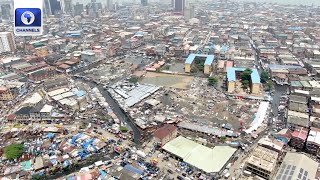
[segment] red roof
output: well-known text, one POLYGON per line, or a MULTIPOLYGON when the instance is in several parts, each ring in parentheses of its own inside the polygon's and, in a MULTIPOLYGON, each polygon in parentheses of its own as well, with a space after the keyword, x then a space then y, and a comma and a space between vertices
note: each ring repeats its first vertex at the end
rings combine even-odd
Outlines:
POLYGON ((66 69, 70 68, 70 66, 65 64, 61 64, 60 66, 59 64, 59 68, 66 69))
POLYGON ((302 128, 296 128, 296 129, 292 134, 293 137, 298 138, 305 140, 307 139, 308 131, 307 129, 300 127, 302 128))
POLYGON ((177 129, 175 126, 170 124, 167 124, 162 127, 158 129, 154 132, 154 136, 160 139, 162 139, 168 135, 170 134, 177 129))
POLYGON ((8 88, 3 86, 0 87, 0 92, 3 92, 8 90, 8 88))
POLYGON ((11 121, 15 120, 16 116, 13 114, 11 114, 7 116, 7 120, 10 121, 11 121))
POLYGON ((226 66, 226 68, 233 67, 233 61, 227 61, 226 66))

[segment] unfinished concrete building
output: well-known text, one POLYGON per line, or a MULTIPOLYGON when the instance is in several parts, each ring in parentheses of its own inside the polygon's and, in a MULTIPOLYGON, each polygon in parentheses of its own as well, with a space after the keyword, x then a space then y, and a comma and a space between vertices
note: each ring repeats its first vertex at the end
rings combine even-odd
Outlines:
POLYGON ((261 146, 258 146, 252 153, 248 159, 245 164, 245 170, 249 171, 256 175, 266 179, 271 179, 272 175, 273 176, 277 161, 278 155, 278 153, 277 152, 261 146))

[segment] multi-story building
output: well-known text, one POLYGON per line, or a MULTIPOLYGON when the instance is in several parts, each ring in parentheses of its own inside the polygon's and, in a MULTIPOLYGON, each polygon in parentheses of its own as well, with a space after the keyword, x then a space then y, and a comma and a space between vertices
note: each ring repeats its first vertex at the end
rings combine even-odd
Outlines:
POLYGON ((35 81, 39 81, 49 78, 54 77, 56 74, 56 68, 52 66, 47 66, 49 67, 46 67, 39 69, 36 70, 28 73, 27 75, 30 80, 35 81))
POLYGON ((7 1, 3 1, 0 6, 1 8, 1 18, 3 19, 12 20, 13 18, 13 1, 11 2, 9 1, 5 2, 7 1))
POLYGON ((308 129, 301 127, 296 127, 293 133, 292 132, 292 137, 290 141, 290 145, 298 149, 302 149, 304 147, 305 141, 306 143, 308 133, 308 129))
POLYGON ((258 147, 254 149, 252 153, 248 159, 245 163, 245 165, 244 169, 252 173, 265 179, 271 179, 272 175, 273 176, 277 161, 278 157, 278 153, 277 152, 266 148, 261 146, 258 146, 258 147))
POLYGON ((16 121, 25 122, 26 122, 26 123, 30 121, 30 111, 34 108, 30 106, 25 106, 27 107, 23 107, 18 110, 15 114, 16 118, 16 121))
POLYGON ((78 1, 74 7, 74 13, 76 16, 81 15, 84 9, 84 7, 82 3, 81 5, 78 1))
POLYGON ((38 104, 32 108, 29 112, 30 119, 35 122, 40 121, 41 121, 40 109, 41 110, 43 106, 43 104, 41 103, 39 104, 38 104))
POLYGON ((141 5, 143 6, 147 6, 148 4, 148 0, 141 0, 141 5))
POLYGON ((0 101, 9 101, 14 99, 17 95, 12 89, 12 88, 2 86, 1 88, 0 86, 0 101))
POLYGON ((258 141, 258 145, 259 145, 266 148, 279 153, 280 154, 282 154, 283 149, 285 144, 281 141, 271 138, 269 138, 265 137, 267 138, 263 138, 258 141))
POLYGON ((55 15, 60 14, 62 10, 60 1, 56 0, 48 0, 47 4, 50 6, 48 8, 51 10, 48 12, 52 13, 49 15, 55 15))
POLYGON ((71 14, 73 11, 72 4, 72 0, 60 0, 60 5, 63 13, 71 14))
POLYGON ((186 4, 185 0, 172 0, 173 4, 172 2, 174 10, 175 13, 179 13, 183 14, 185 8, 185 4, 186 4))
POLYGON ((319 128, 315 128, 311 127, 311 131, 310 129, 306 144, 306 148, 310 153, 315 154, 319 154, 320 152, 319 153, 320 147, 320 130, 319 128))
POLYGON ((44 105, 40 111, 41 120, 43 121, 47 121, 52 119, 52 114, 53 106, 49 105, 45 104, 47 105, 44 105))
POLYGON ((7 52, 15 52, 16 48, 14 37, 12 33, 13 32, 0 32, 0 53, 7 52))
POLYGON ((110 11, 114 9, 113 1, 111 0, 107 0, 106 7, 106 9, 110 10, 110 11))
POLYGON ((194 18, 195 14, 195 6, 189 6, 191 7, 186 7, 184 10, 184 16, 186 20, 191 20, 189 19, 194 18))
POLYGON ((95 61, 96 57, 95 58, 95 53, 90 51, 83 51, 85 52, 81 52, 81 61, 90 62, 91 62, 95 61))
POLYGON ((154 132, 154 137, 155 141, 161 144, 161 146, 165 145, 165 144, 173 139, 177 136, 177 127, 173 125, 169 124, 167 124, 162 127, 158 129, 154 132))
MULTIPOLYGON (((228 68, 227 71, 228 90, 229 93, 237 93, 242 87, 242 83, 240 83, 239 79, 241 79, 241 74, 247 69, 245 68, 228 68)), ((254 94, 258 94, 260 93, 260 89, 261 83, 260 76, 257 70, 258 69, 250 69, 252 70, 251 77, 250 85, 251 93, 254 94)))

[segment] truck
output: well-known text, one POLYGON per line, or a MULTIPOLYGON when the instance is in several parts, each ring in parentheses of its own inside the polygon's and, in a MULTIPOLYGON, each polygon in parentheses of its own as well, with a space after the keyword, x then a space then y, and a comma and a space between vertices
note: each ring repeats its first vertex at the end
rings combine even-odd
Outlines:
POLYGON ((224 175, 225 179, 228 179, 230 175, 230 173, 227 173, 224 175))

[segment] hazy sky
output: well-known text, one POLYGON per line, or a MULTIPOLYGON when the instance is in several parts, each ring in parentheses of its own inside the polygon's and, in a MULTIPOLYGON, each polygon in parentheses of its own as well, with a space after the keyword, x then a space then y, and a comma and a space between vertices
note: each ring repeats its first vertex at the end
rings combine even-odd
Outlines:
POLYGON ((267 2, 287 4, 291 4, 298 5, 302 4, 307 5, 311 5, 313 4, 317 6, 320 6, 320 0, 241 0, 243 1, 247 1, 251 2, 249 1, 262 2, 267 2))
MULTIPOLYGON (((312 5, 312 4, 316 6, 320 6, 320 0, 233 0, 236 1, 246 1, 253 2, 251 1, 260 2, 270 2, 274 3, 291 4, 298 5, 302 4, 307 5, 312 5)), ((88 3, 92 0, 73 0, 74 2, 87 3, 88 3)), ((113 0, 113 2, 130 2, 135 1, 133 0, 113 0)), ((101 3, 105 4, 107 0, 97 0, 97 2, 103 2, 101 3)), ((153 1, 164 1, 162 0, 149 0, 150 2, 153 1)), ((142 0, 134 0, 138 3, 142 0)), ((192 1, 196 1, 194 0, 189 0, 192 1)), ((200 1, 202 0, 197 0, 200 1)), ((164 0, 166 1, 168 0, 164 0)))

